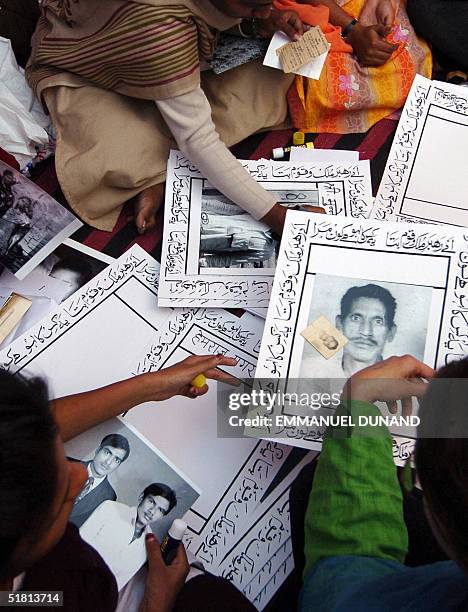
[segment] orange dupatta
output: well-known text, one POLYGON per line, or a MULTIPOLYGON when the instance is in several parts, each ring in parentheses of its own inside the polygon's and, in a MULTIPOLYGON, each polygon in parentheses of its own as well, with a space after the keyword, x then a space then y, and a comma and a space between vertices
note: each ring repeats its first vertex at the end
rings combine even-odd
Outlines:
POLYGON ((353 53, 352 47, 344 41, 341 35, 341 28, 333 25, 329 21, 329 7, 322 5, 318 5, 300 4, 293 0, 274 0, 274 6, 279 10, 292 10, 296 12, 304 23, 311 26, 320 26, 321 29, 331 46, 329 52, 340 52, 353 53))

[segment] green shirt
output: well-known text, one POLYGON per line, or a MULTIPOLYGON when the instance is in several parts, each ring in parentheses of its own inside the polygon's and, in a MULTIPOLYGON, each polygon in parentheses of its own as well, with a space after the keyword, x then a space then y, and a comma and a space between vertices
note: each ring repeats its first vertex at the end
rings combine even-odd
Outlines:
POLYGON ((392 453, 392 439, 386 427, 358 427, 358 416, 381 416, 380 410, 372 404, 354 401, 348 407, 340 406, 335 414, 342 416, 350 415, 356 426, 352 428, 330 428, 327 432, 322 451, 316 470, 305 519, 305 555, 306 559, 305 574, 321 559, 334 556, 351 555, 380 558, 403 563, 408 547, 408 537, 403 515, 403 501, 392 453))

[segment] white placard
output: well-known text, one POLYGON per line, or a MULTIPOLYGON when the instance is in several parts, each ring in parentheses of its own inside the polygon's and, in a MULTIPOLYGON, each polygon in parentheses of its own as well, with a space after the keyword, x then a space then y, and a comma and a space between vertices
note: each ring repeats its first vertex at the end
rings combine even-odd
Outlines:
MULTIPOLYGON (((264 322, 250 314, 240 318, 220 309, 162 309, 157 307, 159 264, 136 245, 59 306, 49 315, 0 353, 1 366, 9 371, 41 376, 47 380, 52 398, 95 389, 139 373, 158 370, 193 354, 226 354, 238 358, 238 365, 231 371, 238 376, 252 377, 255 369, 264 322)), ((216 573, 224 557, 253 525, 252 520, 261 510, 263 498, 273 494, 280 471, 291 451, 291 447, 272 442, 238 438, 222 439, 217 436, 217 403, 216 384, 211 383, 209 393, 196 400, 179 397, 164 402, 143 404, 128 412, 122 422, 141 434, 173 465, 187 474, 187 481, 196 482, 203 492, 186 516, 190 530, 186 539, 187 547, 202 559, 208 569, 216 573)), ((263 572, 256 587, 271 596, 284 578, 284 565, 280 570, 273 564, 268 572, 263 572)), ((268 557, 263 556, 263 565, 268 568, 268 557)), ((76 439, 70 443, 70 453, 75 447, 76 439)), ((290 529, 285 517, 283 528, 290 529)))
MULTIPOLYGON (((161 262, 161 276, 158 302, 160 306, 198 306, 263 308, 268 307, 279 245, 278 240, 264 223, 257 221, 211 186, 179 151, 172 151, 169 159, 166 186, 166 210, 161 262)), ((329 215, 345 215, 354 218, 364 218, 368 216, 372 202, 369 162, 310 164, 261 160, 241 162, 246 170, 267 190, 274 194, 278 202, 291 206, 307 204, 323 207, 329 215)))
POLYGON ((427 79, 417 74, 401 115, 371 216, 376 219, 387 220, 440 223, 468 227, 468 176, 466 170, 466 159, 468 155, 468 88, 427 79))
MULTIPOLYGON (((468 325, 464 312, 467 306, 464 293, 458 290, 464 286, 467 272, 468 240, 461 229, 443 226, 381 222, 374 220, 327 219, 320 215, 291 211, 287 216, 272 296, 265 327, 256 375, 258 379, 273 379, 276 391, 297 392, 307 379, 313 379, 318 391, 333 388, 332 383, 340 390, 344 381, 354 372, 393 354, 411 354, 433 367, 439 367, 468 353, 468 325), (348 339, 348 343, 332 359, 326 359, 302 337, 300 332, 320 316, 326 316, 348 339)), ((305 447, 320 449, 324 427, 301 428, 284 426, 267 428, 263 436, 305 447)), ((393 428, 395 459, 399 462, 408 457, 414 444, 415 429, 411 427, 393 428)), ((297 405, 282 412, 287 415, 302 414, 297 405)), ((329 343, 334 339, 324 338, 329 343)))

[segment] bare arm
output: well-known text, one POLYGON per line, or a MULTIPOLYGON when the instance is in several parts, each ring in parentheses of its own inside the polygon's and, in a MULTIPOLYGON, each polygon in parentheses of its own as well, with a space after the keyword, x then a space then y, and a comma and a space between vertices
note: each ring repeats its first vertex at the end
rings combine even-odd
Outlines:
POLYGON ((161 401, 177 395, 182 395, 193 398, 203 395, 209 389, 206 385, 199 389, 190 385, 195 376, 203 372, 207 378, 229 382, 234 382, 233 377, 217 369, 218 366, 232 366, 237 363, 234 359, 221 356, 192 356, 175 365, 157 372, 144 374, 94 390, 57 399, 50 403, 63 441, 65 442, 85 431, 142 403, 150 401, 161 401))

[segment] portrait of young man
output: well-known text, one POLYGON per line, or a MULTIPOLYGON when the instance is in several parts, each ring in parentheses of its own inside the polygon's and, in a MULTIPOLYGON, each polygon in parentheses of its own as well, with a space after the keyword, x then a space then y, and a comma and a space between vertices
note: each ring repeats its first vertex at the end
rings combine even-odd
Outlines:
POLYGON ((81 492, 76 498, 70 519, 77 527, 81 527, 99 505, 106 501, 114 501, 118 498, 115 491, 107 478, 128 458, 130 451, 128 440, 120 434, 109 434, 103 438, 93 457, 90 461, 80 461, 86 466, 88 473, 88 478, 81 492))

